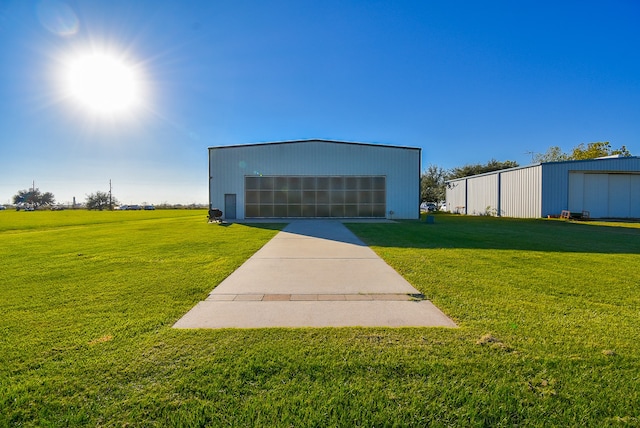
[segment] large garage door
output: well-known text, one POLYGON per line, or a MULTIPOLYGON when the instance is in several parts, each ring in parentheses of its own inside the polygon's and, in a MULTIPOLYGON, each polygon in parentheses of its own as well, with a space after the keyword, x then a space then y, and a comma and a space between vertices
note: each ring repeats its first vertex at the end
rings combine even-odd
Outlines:
POLYGON ((569 175, 569 211, 589 211, 592 218, 640 218, 640 175, 634 174, 592 173, 575 172, 569 175))
POLYGON ((291 217, 320 218, 332 217, 339 218, 384 218, 386 211, 386 178, 382 176, 245 176, 245 218, 280 218, 291 217))
POLYGON ((584 174, 584 181, 583 210, 589 211, 591 217, 596 218, 602 218, 609 217, 609 174, 584 174))

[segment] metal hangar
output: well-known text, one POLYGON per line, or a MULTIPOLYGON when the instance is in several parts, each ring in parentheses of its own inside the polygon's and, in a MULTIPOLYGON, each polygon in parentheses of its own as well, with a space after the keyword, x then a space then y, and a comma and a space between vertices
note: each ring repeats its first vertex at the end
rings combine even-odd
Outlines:
POLYGON ((421 148, 315 139, 209 147, 209 207, 222 210, 225 219, 291 218, 374 218, 419 219, 421 148))
POLYGON ((640 218, 640 157, 607 157, 587 160, 540 163, 451 180, 447 182, 446 198, 448 210, 464 214, 477 215, 493 215, 509 217, 534 218, 560 215, 564 211, 587 214, 591 218, 640 218))

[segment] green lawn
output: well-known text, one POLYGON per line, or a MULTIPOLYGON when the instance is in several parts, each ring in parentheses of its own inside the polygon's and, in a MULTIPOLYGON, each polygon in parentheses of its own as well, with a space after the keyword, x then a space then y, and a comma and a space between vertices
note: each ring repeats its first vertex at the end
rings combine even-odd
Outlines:
POLYGON ((459 329, 413 328, 268 329, 195 331, 171 329, 171 325, 278 231, 279 225, 207 225, 205 211, 157 211, 149 212, 0 212, 0 426, 320 426, 640 426, 640 229, 638 224, 569 223, 555 220, 518 220, 438 215, 435 223, 351 224, 351 228, 401 274, 458 323, 459 329))

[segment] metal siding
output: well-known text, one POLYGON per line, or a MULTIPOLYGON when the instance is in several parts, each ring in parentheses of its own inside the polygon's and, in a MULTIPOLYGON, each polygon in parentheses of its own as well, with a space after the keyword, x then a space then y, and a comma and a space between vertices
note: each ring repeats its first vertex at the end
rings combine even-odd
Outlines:
POLYGON ((569 172, 569 211, 574 212, 588 211, 591 218, 640 218, 640 174, 585 172, 569 172))
POLYGON ((640 174, 634 174, 612 173, 614 174, 608 174, 608 207, 607 217, 614 218, 640 218, 640 174))
POLYGON ((447 204, 454 212, 456 207, 466 205, 464 213, 477 215, 487 213, 498 214, 498 208, 500 216, 529 218, 540 216, 541 208, 540 198, 542 185, 541 180, 541 167, 537 165, 532 167, 497 171, 473 177, 450 181, 447 191, 447 204))
POLYGON ((592 217, 597 218, 608 217, 608 197, 609 185, 608 174, 584 174, 584 203, 583 210, 588 211, 592 217))
POLYGON ((446 203, 448 211, 454 213, 465 213, 466 195, 466 178, 461 180, 453 180, 447 183, 446 194, 446 203))
POLYGON ((610 174, 608 178, 608 217, 619 218, 630 218, 631 198, 631 180, 632 176, 628 174, 610 174))
POLYGON ((630 217, 635 218, 640 218, 640 175, 634 175, 631 177, 630 192, 630 217))
POLYGON ((542 164, 542 216, 545 217, 549 215, 558 215, 564 210, 568 210, 569 196, 569 169, 566 163, 560 164, 542 164))
MULTIPOLYGON (((574 208, 583 207, 585 195, 592 193, 606 193, 607 201, 603 203, 599 200, 589 204, 601 204, 607 207, 607 212, 620 210, 625 201, 619 193, 625 190, 614 183, 612 189, 610 185, 606 190, 588 186, 584 181, 586 175, 629 172, 630 179, 629 190, 629 212, 631 217, 640 217, 640 161, 640 157, 597 159, 582 161, 571 161, 540 164, 488 173, 449 181, 446 193, 447 205, 450 210, 455 212, 457 207, 462 207, 458 211, 470 214, 485 212, 487 206, 498 207, 490 202, 499 181, 500 187, 500 214, 509 217, 532 218, 545 217, 549 215, 558 215, 570 205, 574 208), (613 197, 617 206, 610 206, 611 192, 616 192, 613 197)), ((594 212, 599 213, 600 208, 596 207, 594 212)), ((591 198, 600 198, 591 194, 591 198)))
MULTIPOLYGON (((590 172, 590 171, 603 173, 612 172, 627 172, 640 173, 640 157, 627 157, 623 158, 595 159, 580 161, 572 161, 542 164, 543 171, 542 194, 542 216, 559 215, 562 210, 572 209, 578 207, 573 207, 575 194, 570 196, 570 192, 578 192, 578 189, 572 190, 570 184, 570 175, 576 173, 590 172)), ((588 189, 583 189, 583 192, 588 191, 588 189)), ((580 211, 585 207, 575 210, 580 211)))
POLYGON ((498 207, 498 174, 490 174, 467 179, 467 193, 467 214, 476 215, 481 215, 491 213, 495 213, 498 207))
POLYGON ((542 171, 540 165, 533 166, 500 172, 501 176, 501 215, 506 217, 525 218, 536 218, 541 216, 541 205, 542 171))
POLYGON ((394 210, 393 218, 417 219, 419 214, 420 149, 392 147, 389 146, 318 141, 305 141, 271 144, 210 148, 210 202, 213 207, 223 207, 225 193, 237 193, 237 217, 242 220, 245 216, 244 209, 244 176, 249 175, 325 175, 383 175, 387 177, 387 210, 394 210))
POLYGON ((580 212, 583 210, 584 194, 584 172, 569 172, 568 187, 568 200, 567 209, 572 212, 580 212))

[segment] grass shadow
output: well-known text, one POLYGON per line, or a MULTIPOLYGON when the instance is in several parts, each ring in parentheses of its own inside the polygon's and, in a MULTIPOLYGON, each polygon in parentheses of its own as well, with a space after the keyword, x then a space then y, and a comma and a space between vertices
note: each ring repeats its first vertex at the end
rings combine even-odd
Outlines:
POLYGON ((435 216, 435 221, 432 225, 422 221, 401 221, 395 224, 370 224, 350 223, 346 225, 368 245, 382 247, 421 248, 444 249, 442 248, 517 250, 555 252, 618 254, 640 254, 640 228, 624 227, 622 223, 611 224, 597 223, 580 223, 541 219, 518 219, 440 214, 435 216))
POLYGON ((296 219, 286 223, 268 223, 261 221, 256 222, 252 221, 238 223, 249 227, 268 228, 272 229, 279 228, 290 237, 296 236, 322 239, 327 240, 360 246, 368 246, 347 228, 345 227, 340 219, 296 219))

